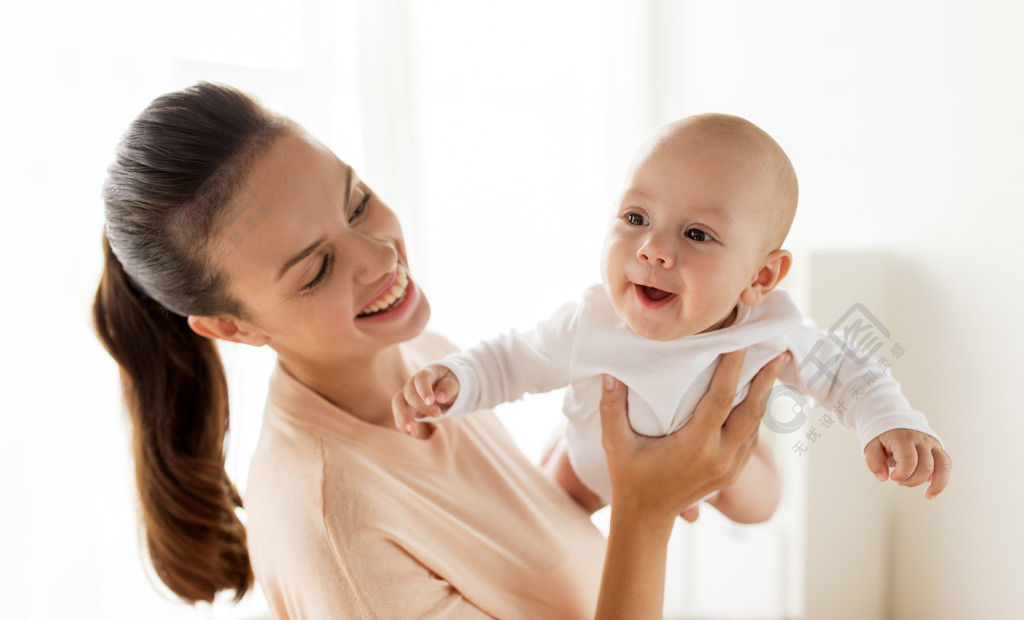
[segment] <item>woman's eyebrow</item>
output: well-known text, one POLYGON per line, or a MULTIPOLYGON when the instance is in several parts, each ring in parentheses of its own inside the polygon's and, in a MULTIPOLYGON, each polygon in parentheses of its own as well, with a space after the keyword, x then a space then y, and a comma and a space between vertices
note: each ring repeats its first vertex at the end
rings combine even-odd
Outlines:
MULTIPOLYGON (((274 281, 275 284, 281 280, 287 272, 290 269, 296 264, 314 253, 320 245, 326 241, 328 235, 324 234, 308 246, 288 259, 283 265, 274 281)), ((345 197, 346 203, 351 192, 353 177, 353 169, 350 166, 346 167, 345 197)))
POLYGON ((274 281, 275 284, 281 280, 290 268, 299 262, 308 257, 316 251, 318 247, 326 241, 328 235, 324 234, 310 245, 294 255, 287 260, 282 267, 274 281))

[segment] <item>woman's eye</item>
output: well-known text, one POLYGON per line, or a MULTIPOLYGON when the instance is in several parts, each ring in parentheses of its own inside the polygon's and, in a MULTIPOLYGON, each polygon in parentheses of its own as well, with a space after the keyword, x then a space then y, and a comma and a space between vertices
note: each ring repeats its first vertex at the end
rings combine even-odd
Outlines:
POLYGON ((694 241, 702 242, 711 241, 712 239, 708 234, 703 231, 699 229, 691 229, 686 232, 686 237, 694 241))
POLYGON ((649 224, 649 221, 643 216, 639 214, 635 213, 630 213, 626 215, 626 219, 629 224, 636 226, 643 226, 649 224))
POLYGON ((349 219, 351 222, 363 214, 367 208, 370 199, 373 195, 368 192, 363 197, 361 201, 353 211, 349 219))
POLYGON ((325 254, 319 271, 315 277, 302 288, 302 292, 309 292, 319 287, 324 281, 329 274, 333 261, 333 254, 325 254))

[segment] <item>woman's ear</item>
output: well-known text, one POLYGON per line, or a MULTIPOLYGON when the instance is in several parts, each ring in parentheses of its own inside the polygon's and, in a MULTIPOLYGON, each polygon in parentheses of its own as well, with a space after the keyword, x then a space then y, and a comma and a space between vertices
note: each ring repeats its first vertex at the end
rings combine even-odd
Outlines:
POLYGON ((254 346, 263 346, 269 342, 269 338, 257 331, 248 327, 234 319, 210 316, 203 316, 189 315, 187 319, 189 327, 196 333, 207 338, 246 344, 254 346))
POLYGON ((750 285, 741 293, 740 299, 746 306, 754 306, 761 302, 782 280, 789 272, 792 262, 791 252, 781 249, 773 251, 768 255, 755 275, 750 285))

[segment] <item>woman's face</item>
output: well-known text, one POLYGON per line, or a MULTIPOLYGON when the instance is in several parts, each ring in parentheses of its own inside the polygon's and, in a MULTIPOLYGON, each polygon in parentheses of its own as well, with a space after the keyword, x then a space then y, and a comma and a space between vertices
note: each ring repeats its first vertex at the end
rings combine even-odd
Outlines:
POLYGON ((332 364, 372 355, 385 347, 412 339, 424 329, 430 314, 427 300, 411 281, 402 232, 396 216, 349 167, 325 147, 307 136, 290 133, 277 139, 255 163, 241 189, 224 211, 225 229, 214 239, 213 260, 225 275, 230 294, 245 307, 246 318, 235 320, 247 336, 241 340, 256 344, 268 344, 285 359, 320 364, 332 364))

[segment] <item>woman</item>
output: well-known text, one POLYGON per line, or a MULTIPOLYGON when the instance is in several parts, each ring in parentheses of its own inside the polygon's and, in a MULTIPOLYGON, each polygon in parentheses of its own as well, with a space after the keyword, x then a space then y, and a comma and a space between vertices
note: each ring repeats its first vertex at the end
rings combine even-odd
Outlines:
POLYGON ((164 584, 186 601, 210 601, 220 589, 243 596, 256 575, 277 617, 474 617, 573 618, 598 617, 661 617, 666 544, 675 515, 698 499, 734 481, 755 442, 762 402, 783 362, 777 359, 759 375, 746 401, 729 414, 743 354, 727 356, 692 422, 674 436, 653 440, 633 435, 626 419, 624 387, 608 378, 601 412, 615 499, 607 548, 582 509, 523 458, 492 414, 421 427, 416 439, 396 431, 390 401, 416 367, 452 349, 448 343, 424 331, 430 313, 427 300, 412 280, 401 230, 395 216, 352 169, 292 122, 267 111, 235 89, 203 83, 157 99, 135 120, 121 141, 106 184, 105 268, 93 308, 97 332, 119 365, 131 419, 140 509, 151 561, 164 584), (224 438, 228 425, 227 390, 215 339, 273 348, 279 357, 246 493, 247 533, 235 512, 243 503, 224 470, 224 438), (665 496, 665 479, 678 481, 665 496))

